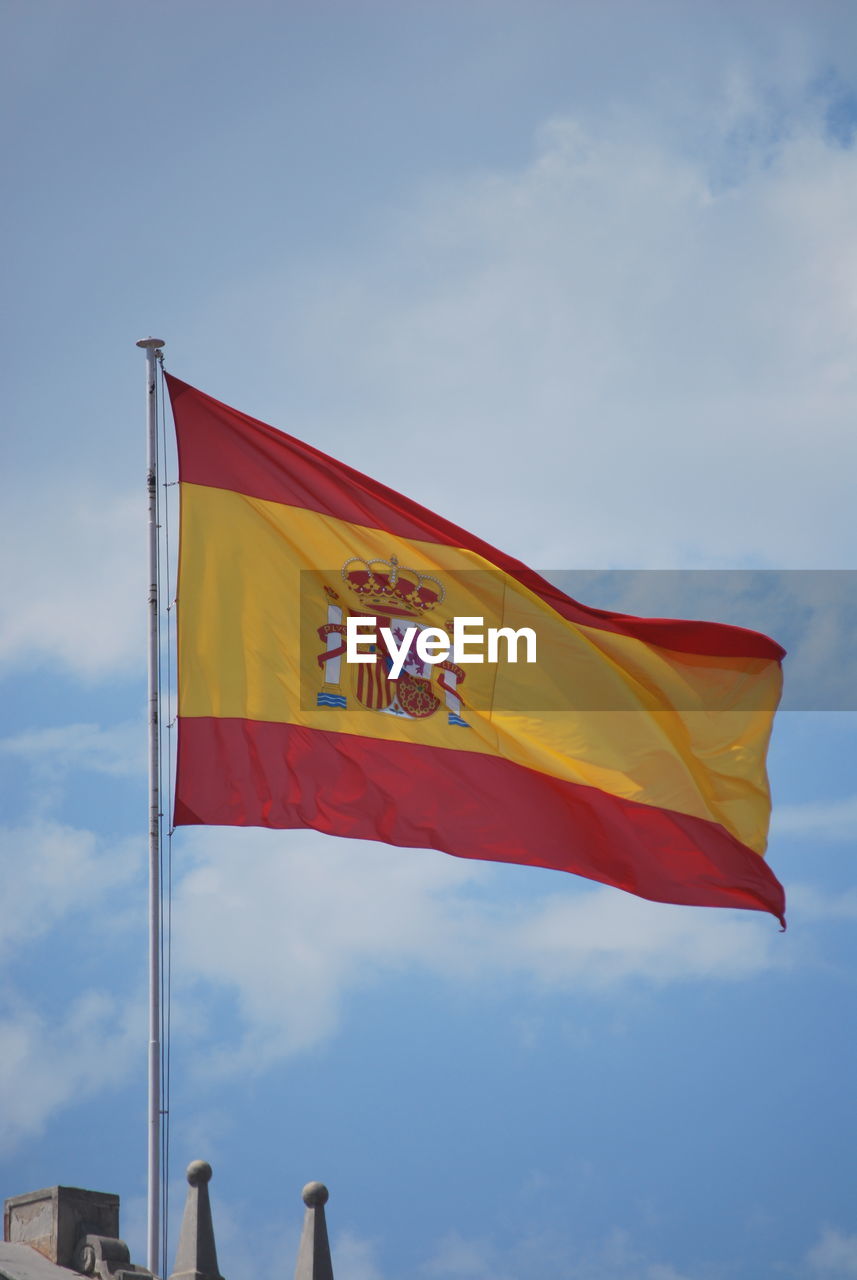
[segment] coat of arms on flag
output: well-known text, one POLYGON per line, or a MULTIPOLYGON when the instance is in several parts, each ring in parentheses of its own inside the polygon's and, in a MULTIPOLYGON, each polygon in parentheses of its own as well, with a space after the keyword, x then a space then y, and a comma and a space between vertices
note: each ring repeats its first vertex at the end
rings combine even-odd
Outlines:
POLYGON ((316 657, 325 682, 317 694, 317 706, 345 710, 351 695, 366 709, 414 720, 427 719, 444 706, 450 726, 468 727, 462 713, 463 668, 449 659, 433 665, 419 658, 413 635, 401 673, 396 679, 391 678, 392 659, 376 644, 363 645, 363 652, 375 660, 371 662, 347 663, 346 617, 374 618, 378 628, 389 628, 399 646, 405 642, 409 629, 421 630, 423 621, 430 621, 433 629, 441 625, 451 634, 452 623, 439 624, 435 616, 446 596, 445 588, 436 577, 400 566, 394 554, 387 560, 367 560, 354 556, 341 569, 342 593, 325 583, 326 619, 316 632, 326 647, 316 657), (364 606, 358 611, 349 601, 355 599, 364 606))

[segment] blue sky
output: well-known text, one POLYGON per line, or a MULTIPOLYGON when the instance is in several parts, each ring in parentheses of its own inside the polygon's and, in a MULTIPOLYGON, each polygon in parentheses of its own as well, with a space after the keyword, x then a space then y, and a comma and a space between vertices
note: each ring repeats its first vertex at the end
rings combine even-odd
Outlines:
MULTIPOLYGON (((790 894, 789 932, 756 914, 661 907, 558 874, 326 839, 312 832, 180 831, 174 841, 173 1244, 188 1160, 209 1158, 221 1269, 230 1280, 280 1273, 296 1250, 305 1180, 326 1180, 337 1280, 771 1280, 857 1276, 853 1103, 857 792, 854 684, 830 676, 850 654, 854 596, 832 608, 830 571, 854 569, 855 379, 857 18, 849 3, 379 3, 41 3, 3 10, 4 320, 7 494, 2 513, 6 587, 0 621, 3 911, 0 921, 0 1188, 5 1196, 60 1182, 118 1192, 134 1260, 143 1260, 145 1177, 145 459, 142 336, 157 331, 177 376, 352 463, 532 564, 568 570, 803 570, 800 590, 740 599, 747 626, 781 616, 803 638, 794 707, 778 717, 770 762, 775 808, 769 860, 790 894)), ((718 574, 723 616, 738 606, 718 574)))

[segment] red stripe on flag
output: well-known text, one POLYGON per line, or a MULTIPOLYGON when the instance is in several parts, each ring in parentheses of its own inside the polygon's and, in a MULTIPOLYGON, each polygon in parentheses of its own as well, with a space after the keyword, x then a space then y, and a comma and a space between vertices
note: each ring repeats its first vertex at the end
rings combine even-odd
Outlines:
POLYGON ((782 921, 785 905, 784 890, 764 860, 715 823, 611 796, 594 788, 564 781, 492 756, 397 741, 391 742, 277 723, 203 717, 180 720, 175 825, 205 824, 283 828, 308 827, 334 835, 379 840, 398 846, 438 849, 458 856, 552 868, 578 874, 652 900, 680 904, 767 910, 782 921))

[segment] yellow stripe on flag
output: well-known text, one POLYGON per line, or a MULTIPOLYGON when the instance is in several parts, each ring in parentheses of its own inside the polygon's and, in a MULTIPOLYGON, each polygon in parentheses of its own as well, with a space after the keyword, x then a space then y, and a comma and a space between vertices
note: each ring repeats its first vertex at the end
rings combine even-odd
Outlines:
POLYGON ((764 852, 770 803, 763 759, 782 678, 777 664, 764 659, 713 657, 669 651, 620 633, 569 622, 530 590, 471 550, 408 539, 302 508, 249 497, 232 491, 184 483, 179 602, 181 625, 179 685, 181 716, 233 718, 304 726, 393 742, 397 740, 499 757, 556 778, 593 787, 621 798, 720 823, 750 849, 764 852), (354 558, 391 560, 394 555, 401 564, 441 579, 447 595, 440 606, 419 620, 421 625, 442 625, 456 616, 484 617, 485 626, 533 627, 538 637, 537 663, 467 664, 461 689, 468 729, 455 729, 440 715, 414 721, 369 710, 350 697, 347 713, 317 706, 316 693, 323 685, 318 630, 327 617, 325 587, 337 593, 343 611, 372 612, 342 581, 341 567, 354 558), (572 687, 585 706, 569 704, 572 687))

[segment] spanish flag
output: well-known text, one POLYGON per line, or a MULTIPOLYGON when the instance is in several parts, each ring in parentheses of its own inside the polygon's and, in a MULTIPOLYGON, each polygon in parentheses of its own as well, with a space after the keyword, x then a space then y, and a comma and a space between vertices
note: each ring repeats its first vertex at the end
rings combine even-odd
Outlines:
POLYGON ((782 648, 761 633, 713 623, 638 618, 584 607, 513 558, 361 473, 167 375, 177 433, 181 495, 181 530, 178 593, 179 734, 174 823, 301 828, 478 858, 564 870, 661 902, 766 910, 783 922, 785 893, 763 859, 771 806, 764 759, 781 687, 782 648), (425 662, 411 647, 396 678, 379 635, 453 635, 456 620, 479 620, 499 637, 491 662, 470 622, 469 662, 456 653, 425 662), (535 636, 535 662, 526 656, 512 634, 527 629, 535 636), (363 645, 348 650, 349 625, 362 627, 363 645))

